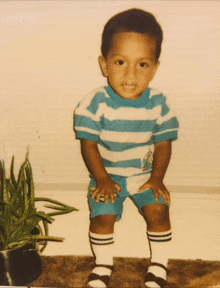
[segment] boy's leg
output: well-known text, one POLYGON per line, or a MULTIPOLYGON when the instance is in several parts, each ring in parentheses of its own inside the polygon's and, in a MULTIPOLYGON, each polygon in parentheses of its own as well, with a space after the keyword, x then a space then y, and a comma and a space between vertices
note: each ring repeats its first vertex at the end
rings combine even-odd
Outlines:
POLYGON ((113 268, 114 239, 114 224, 118 215, 100 215, 91 219, 90 228, 90 232, 89 236, 90 238, 90 242, 95 259, 95 263, 96 265, 89 277, 88 285, 91 287, 106 287, 108 284, 109 278, 113 268))
POLYGON ((148 270, 145 283, 146 287, 152 288, 158 288, 165 287, 167 274, 167 265, 172 235, 169 216, 169 204, 165 203, 165 202, 161 195, 158 202, 156 202, 155 197, 153 191, 150 189, 141 193, 137 193, 129 197, 132 199, 143 215, 146 221, 147 225, 147 234, 150 246, 151 256, 151 264, 148 270))
POLYGON ((172 235, 169 217, 169 206, 162 204, 150 204, 142 207, 143 215, 147 223, 147 234, 150 246, 151 256, 151 264, 148 270, 148 275, 146 278, 147 281, 145 282, 147 287, 164 287, 166 283, 168 258, 170 250, 172 235), (158 279, 158 286, 155 286, 155 281, 150 281, 155 279, 151 274, 155 275, 158 279))
MULTIPOLYGON (((123 194, 123 191, 119 193, 118 197, 115 198, 115 203, 111 203, 110 199, 108 205, 101 201, 98 203, 96 203, 96 199, 92 199, 92 187, 97 186, 93 178, 90 185, 90 190, 88 196, 89 204, 91 212, 90 232, 89 234, 91 246, 95 257, 95 263, 96 265, 89 277, 88 285, 91 287, 106 287, 108 283, 109 277, 112 271, 113 265, 114 241, 114 226, 115 222, 120 220, 123 209, 123 203, 125 200, 127 195, 123 194)), ((123 189, 124 185, 124 179, 120 180, 119 184, 123 189)))

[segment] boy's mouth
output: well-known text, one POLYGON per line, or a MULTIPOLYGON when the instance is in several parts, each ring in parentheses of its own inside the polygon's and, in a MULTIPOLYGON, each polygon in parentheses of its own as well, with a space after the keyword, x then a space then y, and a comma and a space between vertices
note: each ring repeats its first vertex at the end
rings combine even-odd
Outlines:
POLYGON ((124 88, 129 89, 134 89, 135 87, 135 85, 123 85, 124 88))

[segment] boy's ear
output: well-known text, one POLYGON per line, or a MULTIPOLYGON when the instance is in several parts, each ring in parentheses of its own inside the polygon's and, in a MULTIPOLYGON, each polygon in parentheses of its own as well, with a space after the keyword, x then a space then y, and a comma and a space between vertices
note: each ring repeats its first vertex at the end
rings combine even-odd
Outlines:
POLYGON ((98 61, 99 59, 99 63, 103 76, 108 77, 108 75, 107 62, 104 56, 102 54, 100 57, 99 55, 98 61))
POLYGON ((156 68, 155 68, 157 72, 158 67, 159 68, 160 63, 159 59, 156 64, 156 68))
POLYGON ((156 63, 151 76, 151 81, 153 79, 159 67, 160 63, 160 61, 156 61, 158 62, 156 63))

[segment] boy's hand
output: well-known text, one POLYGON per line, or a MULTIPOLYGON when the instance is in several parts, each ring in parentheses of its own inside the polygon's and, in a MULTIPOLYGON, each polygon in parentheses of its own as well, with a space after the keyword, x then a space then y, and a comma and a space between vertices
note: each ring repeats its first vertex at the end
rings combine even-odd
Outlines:
POLYGON ((147 182, 140 187, 138 191, 140 193, 148 189, 152 189, 155 195, 155 200, 158 201, 159 201, 159 195, 161 195, 166 203, 170 204, 171 203, 171 199, 169 191, 167 189, 163 183, 163 181, 159 179, 155 178, 150 178, 147 182))
POLYGON ((117 197, 117 195, 115 192, 115 190, 119 193, 122 189, 120 185, 112 180, 108 177, 95 181, 97 182, 96 186, 97 184, 96 188, 90 188, 95 190, 94 191, 92 194, 92 199, 96 198, 96 202, 98 203, 101 199, 100 198, 104 196, 104 203, 107 204, 109 203, 109 197, 111 200, 113 204, 115 201, 115 197, 117 197))

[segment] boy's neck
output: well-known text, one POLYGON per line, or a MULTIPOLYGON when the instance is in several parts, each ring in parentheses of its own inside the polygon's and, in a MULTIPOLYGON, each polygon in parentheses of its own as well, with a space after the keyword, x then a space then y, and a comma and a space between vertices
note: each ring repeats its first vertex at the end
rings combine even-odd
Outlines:
POLYGON ((123 106, 138 107, 142 106, 143 102, 147 103, 146 102, 146 100, 149 100, 150 94, 150 92, 151 88, 149 87, 144 91, 138 99, 126 99, 122 97, 119 96, 113 89, 110 85, 109 85, 105 87, 105 89, 111 98, 118 104, 123 106))

